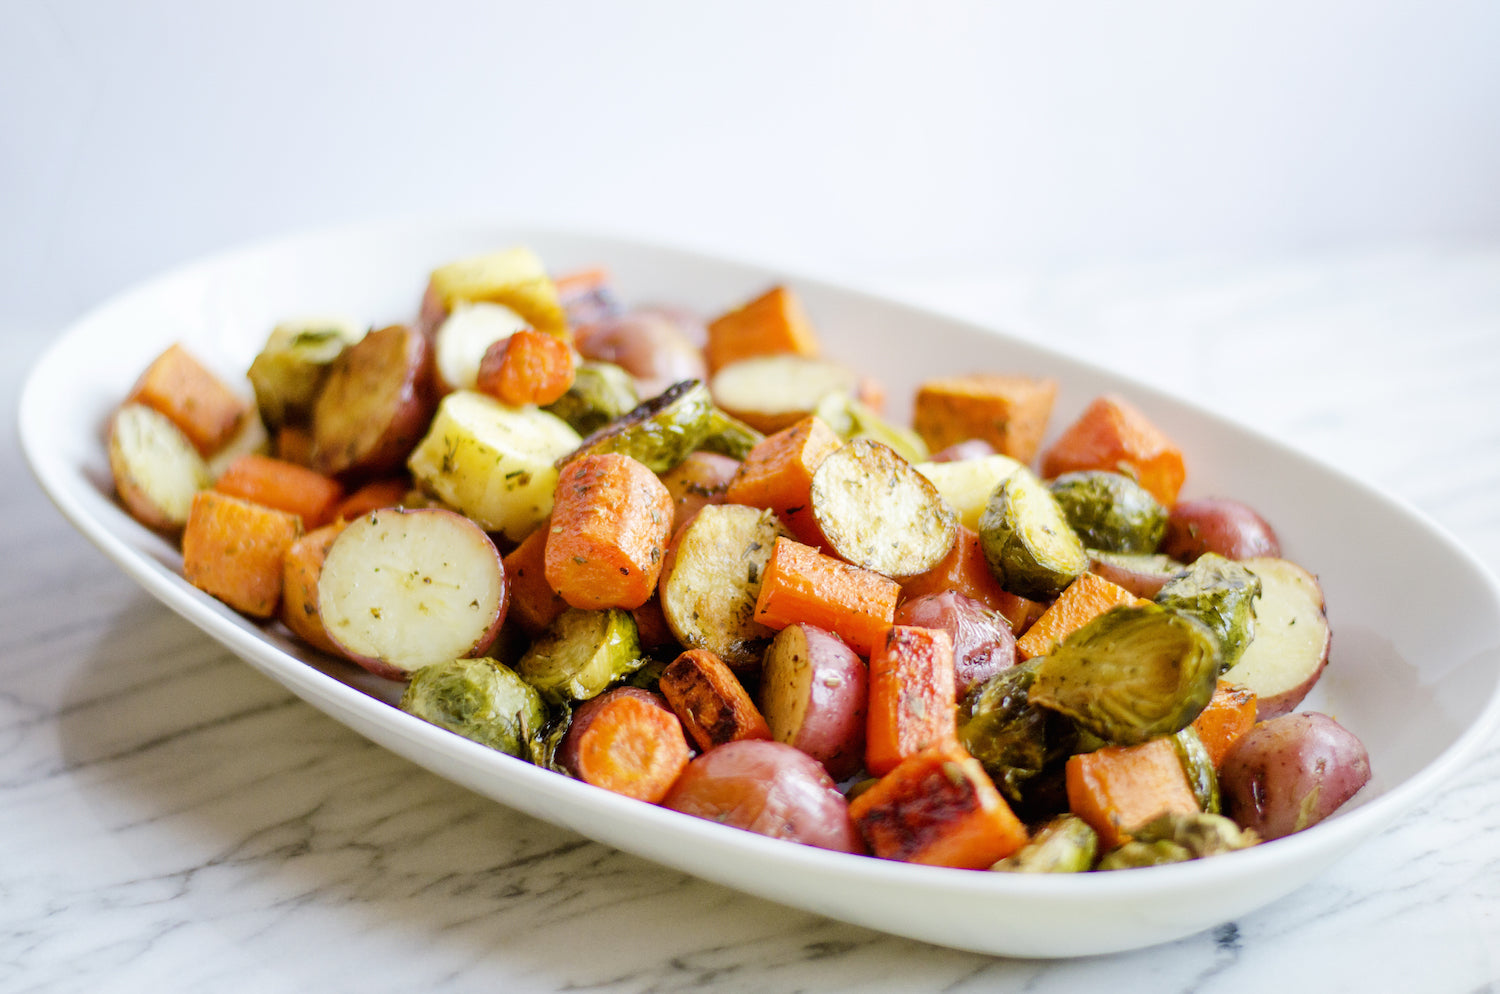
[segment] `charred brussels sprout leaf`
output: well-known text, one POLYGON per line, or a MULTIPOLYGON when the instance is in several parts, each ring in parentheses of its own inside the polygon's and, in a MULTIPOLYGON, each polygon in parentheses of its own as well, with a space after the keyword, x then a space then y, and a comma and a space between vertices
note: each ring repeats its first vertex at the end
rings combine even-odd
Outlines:
POLYGON ((1209 814, 1220 814, 1220 794, 1217 776, 1212 759, 1194 727, 1189 725, 1176 733, 1172 738, 1173 745, 1202 811, 1209 814))
POLYGON ((1182 614, 1195 618, 1209 628, 1218 642, 1221 668, 1225 671, 1240 659, 1254 635, 1254 600, 1261 590, 1261 579, 1240 564, 1213 553, 1208 553, 1195 560, 1185 575, 1167 584, 1156 597, 1156 603, 1182 614))
POLYGON ((1028 695, 1034 680, 1039 659, 1005 669, 974 689, 965 700, 959 714, 958 735, 960 742, 985 768, 1007 799, 1018 806, 1028 805, 1028 786, 1048 769, 1065 759, 1075 748, 1076 735, 1071 722, 1050 711, 1030 703, 1028 695))
POLYGON ((1147 842, 1134 839, 1108 853, 1100 860, 1098 870, 1106 871, 1157 866, 1189 861, 1194 858, 1189 849, 1169 840, 1147 842))
POLYGON ((714 416, 716 411, 707 387, 700 380, 686 380, 676 384, 657 396, 641 403, 624 415, 586 437, 575 451, 559 460, 558 467, 583 455, 606 453, 620 453, 636 459, 658 474, 669 470, 698 448, 719 424, 714 416))
POLYGON ((1209 857, 1251 847, 1261 841, 1255 832, 1241 829, 1228 817, 1207 813, 1190 814, 1171 813, 1164 814, 1133 830, 1131 841, 1106 855, 1100 862, 1098 869, 1107 870, 1149 866, 1209 857))
POLYGON ((530 758, 529 734, 546 722, 546 711, 538 692, 507 667, 488 658, 469 658, 437 663, 423 667, 415 672, 400 702, 403 711, 489 747, 519 758, 530 758))
POLYGON ((590 699, 644 665, 636 624, 629 613, 620 609, 592 610, 569 608, 559 615, 518 661, 516 673, 539 692, 544 700, 558 705, 590 699))
POLYGON ((1067 814, 1053 819, 1036 832, 1028 843, 1015 853, 993 865, 990 869, 1001 872, 1040 873, 1084 872, 1092 868, 1098 852, 1098 834, 1077 815, 1067 814))
POLYGON ((569 776, 573 774, 556 761, 556 754, 572 724, 572 708, 564 704, 553 709, 553 713, 538 726, 528 729, 525 739, 526 757, 532 764, 569 776))
POLYGON ((1207 628, 1193 619, 1149 604, 1117 607, 1097 617, 1067 637, 1053 653, 1040 659, 1029 695, 1030 703, 1065 713, 1085 729, 1114 745, 1131 745, 1172 734, 1187 726, 1205 707, 1213 692, 1219 670, 1217 645, 1207 628))
POLYGON ((1052 480, 1050 488, 1068 521, 1086 547, 1114 553, 1154 553, 1164 534, 1168 519, 1168 510, 1135 481, 1121 474, 1098 470, 1067 473, 1052 480))
POLYGON ((640 402, 632 376, 619 365, 599 361, 582 361, 577 364, 573 383, 560 399, 543 408, 567 423, 583 437, 602 428, 635 408, 640 402))
POLYGON ((1003 588, 1012 593, 1033 600, 1051 600, 1088 568, 1089 560, 1081 540, 1068 523, 1056 499, 1034 473, 1023 467, 1013 472, 992 493, 978 523, 981 545, 989 568, 1003 588))

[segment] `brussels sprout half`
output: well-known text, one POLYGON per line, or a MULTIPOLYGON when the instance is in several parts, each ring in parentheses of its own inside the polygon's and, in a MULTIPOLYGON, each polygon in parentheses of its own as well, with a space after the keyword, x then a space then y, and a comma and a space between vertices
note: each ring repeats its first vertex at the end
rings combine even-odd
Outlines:
POLYGON ((570 608, 561 613, 536 640, 516 664, 516 673, 539 692, 544 700, 558 705, 590 699, 642 667, 647 661, 642 655, 636 623, 629 613, 621 609, 591 610, 570 608))
POLYGON ((566 422, 582 436, 587 436, 614 421, 636 407, 639 401, 633 378, 620 366, 606 362, 585 360, 576 364, 574 381, 564 395, 543 409, 566 422))
POLYGON ((1053 819, 1034 833, 1030 841, 1018 851, 994 864, 990 869, 1001 872, 1037 873, 1085 872, 1092 868, 1098 852, 1098 834, 1082 819, 1075 815, 1067 814, 1053 819))
POLYGON ((978 523, 981 546, 991 571, 1004 590, 1032 600, 1046 601, 1054 598, 1089 567, 1089 559, 1083 545, 1048 488, 1029 469, 1019 468, 1006 478, 991 495, 978 523))
POLYGON ((674 385, 657 396, 643 402, 624 415, 585 438, 577 449, 558 461, 558 467, 583 455, 605 453, 620 453, 636 459, 656 473, 664 472, 674 467, 702 444, 706 438, 723 424, 714 417, 716 410, 707 387, 699 380, 685 380, 674 385))
POLYGON ((1155 599, 1157 604, 1199 621, 1211 631, 1218 643, 1221 671, 1226 670, 1240 660, 1254 635, 1255 618, 1253 601, 1261 591, 1261 580, 1244 566, 1213 553, 1206 553, 1192 563, 1185 575, 1165 585, 1155 599))
POLYGON ((1162 540, 1168 520, 1168 510, 1150 493, 1133 480, 1121 474, 1099 470, 1066 473, 1051 481, 1050 488, 1068 522, 1087 547, 1113 553, 1154 553, 1162 540))
POLYGON ((1030 703, 1066 714, 1086 730, 1115 745, 1132 745, 1178 732, 1196 718, 1212 697, 1219 670, 1219 654, 1213 634, 1199 621, 1151 604, 1117 607, 1098 616, 1068 636, 1052 654, 1040 658, 1029 694, 1030 703))
POLYGON ((1132 831, 1132 840, 1107 854, 1099 862, 1098 870, 1112 870, 1159 865, 1209 857, 1248 848, 1259 843, 1261 838, 1253 831, 1243 830, 1227 817, 1208 813, 1189 814, 1169 813, 1158 817, 1132 831))
POLYGON ((1071 721, 1051 711, 1033 705, 1028 697, 1040 662, 1039 658, 1005 669, 971 691, 960 708, 957 733, 960 743, 981 763, 1010 803, 1024 807, 1029 804, 1028 789, 1034 780, 1063 761, 1076 749, 1077 734, 1071 721))
POLYGON ((489 747, 516 757, 531 758, 529 738, 546 724, 546 710, 537 691, 509 668, 491 659, 478 657, 429 664, 414 672, 399 704, 403 711, 489 747))

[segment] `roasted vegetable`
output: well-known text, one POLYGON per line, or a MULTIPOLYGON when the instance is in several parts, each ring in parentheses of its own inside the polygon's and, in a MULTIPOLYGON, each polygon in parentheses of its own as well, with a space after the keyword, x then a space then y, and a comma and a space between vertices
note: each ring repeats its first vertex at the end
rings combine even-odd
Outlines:
POLYGON ((285 322, 275 327, 261 351, 252 362, 247 374, 253 389, 260 414, 268 430, 274 432, 286 423, 305 423, 310 419, 314 403, 334 360, 362 334, 362 330, 348 320, 329 318, 285 322))
POLYGON ((326 474, 367 478, 389 474, 400 468, 429 425, 436 405, 430 346, 422 334, 404 325, 394 325, 370 332, 337 356, 313 406, 311 466, 326 474))
POLYGON ((1166 584, 1183 576, 1188 568, 1184 564, 1161 554, 1138 554, 1110 553, 1095 549, 1089 551, 1090 560, 1089 571, 1143 598, 1154 599, 1166 584))
POLYGON ((986 559, 992 572, 1006 590, 1032 600, 1051 600, 1087 569, 1089 560, 1083 545, 1048 488, 1029 469, 1019 468, 1005 479, 992 494, 979 521, 978 531, 986 559))
POLYGON ((628 612, 618 609, 597 611, 570 608, 557 617, 543 634, 534 641, 515 666, 516 673, 538 690, 544 700, 556 704, 588 700, 640 668, 646 661, 641 652, 635 623, 628 612))
POLYGON ((1225 498, 1204 498, 1179 502, 1172 507, 1160 551, 1188 563, 1209 551, 1233 560, 1241 560, 1256 557, 1277 557, 1281 556, 1279 540, 1270 524, 1248 505, 1236 500, 1225 498))
POLYGON ((720 368, 710 382, 710 388, 717 404, 741 420, 768 434, 782 430, 812 414, 826 395, 855 396, 860 386, 860 378, 850 367, 832 360, 789 353, 779 353, 741 359, 720 368))
POLYGON ((1306 829, 1332 814, 1367 783, 1371 774, 1369 755, 1359 738, 1328 716, 1317 712, 1290 713, 1258 724, 1238 740, 1224 759, 1221 775, 1226 816, 1270 840, 1306 829))
POLYGON ((1016 663, 1016 642, 1006 618, 976 600, 954 590, 908 598, 898 606, 893 620, 894 624, 941 629, 947 631, 953 643, 955 667, 955 689, 957 697, 961 702, 972 690, 1016 663))
POLYGON ((186 524, 195 494, 211 485, 210 471, 202 456, 189 438, 165 415, 152 408, 139 404, 125 404, 111 418, 108 446, 109 462, 117 493, 128 511, 145 526, 166 531, 180 530, 186 524))
POLYGON ((990 869, 1001 872, 1037 873, 1085 872, 1092 868, 1098 852, 1098 835, 1086 822, 1074 815, 1064 814, 1051 820, 1033 834, 1029 842, 1018 851, 994 864, 990 869))
POLYGON ((1067 473, 1051 481, 1050 488, 1065 517, 1086 547, 1116 553, 1155 553, 1166 529, 1168 511, 1151 494, 1129 477, 1113 472, 1092 470, 1067 473))
POLYGON ((1032 703, 1068 714, 1081 726, 1111 744, 1129 745, 1172 734, 1188 725, 1211 699, 1219 671, 1218 654, 1212 634, 1200 623, 1187 616, 1148 604, 1115 608, 1099 616, 1069 636, 1050 654, 1040 659, 1029 697, 1032 703))
POLYGON ((1209 813, 1188 814, 1168 812, 1133 830, 1132 840, 1105 855, 1097 868, 1102 871, 1153 866, 1208 857, 1247 848, 1258 843, 1260 838, 1252 831, 1242 830, 1226 817, 1209 813))
POLYGON ((1218 779, 1212 758, 1194 727, 1190 724, 1172 735, 1172 743, 1177 752, 1201 810, 1209 814, 1219 814, 1221 805, 1218 779))
POLYGON ((627 371, 615 364, 597 361, 585 361, 576 363, 573 382, 563 396, 545 407, 546 411, 563 420, 581 436, 589 435, 634 409, 640 401, 633 380, 627 371))
POLYGON ((1240 563, 1260 581, 1260 593, 1251 601, 1256 624, 1255 637, 1233 668, 1225 673, 1225 678, 1249 689, 1257 696, 1257 719, 1263 721, 1292 711, 1315 686, 1328 662, 1332 635, 1325 612, 1323 591, 1317 578, 1301 567, 1285 559, 1257 558, 1240 563))
POLYGON ((1157 604, 1199 621, 1212 632, 1218 644, 1221 671, 1226 671, 1238 662, 1253 638, 1256 630, 1254 600, 1261 591, 1261 580, 1243 566, 1211 552, 1196 560, 1182 577, 1165 585, 1155 599, 1157 604))
POLYGON ((481 657, 433 663, 414 672, 400 702, 401 709, 424 720, 509 755, 527 759, 530 755, 529 737, 546 723, 546 709, 536 690, 507 667, 493 659, 481 657))
POLYGON ((632 456, 658 474, 671 469, 698 447, 717 425, 710 393, 701 381, 689 380, 678 383, 655 397, 643 402, 626 414, 586 437, 575 450, 558 460, 559 466, 580 456, 603 453, 617 453, 632 456))
POLYGON ((661 801, 693 756, 680 721, 659 694, 627 685, 604 692, 578 706, 556 761, 577 779, 613 792, 652 803, 661 801))
POLYGON ((928 447, 915 432, 898 426, 881 417, 874 409, 851 395, 843 393, 832 393, 825 396, 818 404, 813 413, 835 430, 846 441, 858 438, 866 438, 886 444, 913 465, 923 462, 929 458, 928 447))
POLYGON ((1078 735, 1070 720, 1052 711, 1032 704, 1028 695, 1036 674, 1038 660, 1007 668, 973 690, 961 703, 958 716, 957 738, 966 750, 980 761, 1006 798, 1020 807, 1030 807, 1031 783, 1050 769, 1054 769, 1074 751, 1078 735))

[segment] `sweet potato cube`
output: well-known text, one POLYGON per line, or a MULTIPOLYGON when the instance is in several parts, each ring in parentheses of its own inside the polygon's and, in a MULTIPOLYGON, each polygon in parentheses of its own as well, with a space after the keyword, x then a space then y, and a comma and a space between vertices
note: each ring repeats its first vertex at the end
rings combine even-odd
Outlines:
POLYGON ((1175 502, 1186 476, 1181 450, 1136 408, 1121 398, 1107 395, 1095 399, 1073 424, 1041 455, 1041 476, 1052 478, 1067 472, 1083 470, 1104 470, 1129 475, 1168 508, 1175 502))
POLYGON ((1192 724, 1210 757, 1216 770, 1237 740, 1255 725, 1257 713, 1257 695, 1249 689, 1220 679, 1208 704, 1192 724))
POLYGON ((975 373, 926 381, 920 386, 914 402, 913 427, 934 452, 974 438, 986 441, 997 451, 1024 463, 1031 463, 1046 431, 1058 387, 1055 379, 975 373))
POLYGON ((910 626, 892 626, 870 656, 866 746, 866 769, 879 777, 896 768, 904 759, 927 748, 956 744, 956 680, 952 640, 947 631, 910 626))
POLYGON ((662 671, 659 682, 659 690, 701 752, 727 742, 745 739, 771 739, 771 733, 767 722, 733 671, 715 654, 706 650, 689 650, 682 653, 662 671))
POLYGON ((1169 738, 1158 738, 1135 746, 1111 746, 1071 757, 1065 767, 1066 790, 1071 811, 1085 821, 1099 834, 1102 852, 1115 848, 1130 839, 1129 832, 1163 813, 1191 814, 1199 810, 1198 802, 1178 754, 1169 738))
POLYGON ((850 803, 850 815, 874 855, 887 859, 967 869, 985 869, 1025 845, 1028 832, 1006 803, 979 762, 961 748, 950 744, 914 753, 850 803))
POLYGON ((1053 602, 1017 642, 1017 651, 1023 660, 1050 654, 1063 639, 1095 617, 1116 606, 1150 603, 1113 583, 1091 573, 1084 573, 1071 583, 1053 602))
POLYGON ((710 374, 735 361, 751 357, 783 353, 816 356, 820 351, 816 333, 796 294, 786 286, 776 286, 758 298, 717 318, 709 324, 705 356, 710 374))
POLYGON ((194 497, 182 541, 184 576, 190 583, 246 614, 265 619, 275 614, 283 591, 285 556, 301 532, 298 516, 205 489, 194 497))
POLYGON ((614 453, 584 455, 568 463, 559 475, 544 553, 545 579, 570 606, 586 609, 637 608, 651 596, 660 574, 673 518, 672 495, 649 468, 631 457, 614 453))
POLYGON ((851 565, 789 538, 778 537, 765 569, 755 607, 755 621, 777 631, 799 621, 834 632, 859 654, 866 656, 884 639, 886 630, 890 627, 901 587, 883 574, 851 565))
POLYGON ((725 494, 727 501, 776 511, 792 532, 807 545, 821 544, 821 535, 812 517, 810 492, 814 472, 828 454, 842 446, 843 441, 831 427, 815 416, 810 416, 789 427, 767 437, 753 447, 730 482, 725 494))
POLYGON ((212 455, 235 435, 250 409, 248 401, 235 394, 225 382, 204 366, 180 344, 173 344, 147 367, 131 390, 126 403, 140 403, 159 411, 175 424, 204 456, 212 455))

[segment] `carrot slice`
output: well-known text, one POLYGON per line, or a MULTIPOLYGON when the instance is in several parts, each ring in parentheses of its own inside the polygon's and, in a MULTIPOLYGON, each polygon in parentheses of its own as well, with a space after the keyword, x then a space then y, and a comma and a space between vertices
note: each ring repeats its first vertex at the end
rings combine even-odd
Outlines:
POLYGON ((1174 503, 1186 476, 1182 451, 1137 409, 1119 397, 1107 395, 1095 399, 1082 414, 1041 457, 1041 474, 1049 479, 1070 471, 1096 469, 1122 473, 1132 477, 1168 508, 1174 503))
POLYGON ((1024 846, 1028 832, 999 793, 979 762, 957 745, 949 744, 924 750, 909 757, 850 803, 849 813, 875 856, 888 859, 967 869, 985 869, 1024 846))
POLYGON ((767 722, 731 669, 715 654, 706 650, 689 650, 682 653, 662 671, 659 682, 660 691, 699 749, 704 751, 726 742, 744 739, 771 739, 771 733, 767 722))
POLYGON ((1111 746, 1071 757, 1065 767, 1066 788, 1070 809, 1092 827, 1100 835, 1101 851, 1115 848, 1130 839, 1129 831, 1164 813, 1192 813, 1199 810, 1198 802, 1178 754, 1169 738, 1160 738, 1132 746, 1111 746))
POLYGON ((299 515, 305 528, 316 529, 332 521, 344 496, 343 486, 330 477, 294 463, 257 454, 247 454, 234 459, 212 486, 215 491, 299 515))
POLYGON ((550 518, 533 531, 514 549, 503 557, 504 569, 510 585, 509 619, 513 619, 526 634, 535 637, 545 630, 569 605, 553 588, 547 580, 545 570, 545 552, 549 533, 550 518))
POLYGON ((813 474, 826 456, 843 445, 843 441, 831 427, 815 416, 809 416, 757 443, 746 456, 724 494, 727 501, 776 511, 795 536, 808 545, 822 545, 822 538, 811 513, 810 496, 813 474))
POLYGON ((173 344, 150 364, 133 387, 125 402, 145 404, 166 416, 191 440, 200 453, 206 456, 213 454, 234 436, 250 409, 248 402, 237 395, 215 374, 211 372, 180 344, 173 344))
POLYGON ((609 691, 584 703, 576 712, 559 754, 559 762, 580 780, 626 796, 654 803, 661 801, 688 764, 692 754, 678 719, 659 696, 639 688, 625 687, 609 691))
POLYGON ((794 540, 780 536, 776 542, 763 574, 755 608, 755 621, 777 631, 795 622, 804 622, 834 632, 861 655, 868 656, 889 629, 901 587, 879 573, 853 566, 794 540))
POLYGON ((1149 603, 1114 583, 1086 572, 1073 581, 1056 599, 1017 642, 1017 650, 1022 659, 1029 659, 1048 654, 1069 634, 1097 616, 1116 606, 1149 603))
POLYGON ((756 356, 785 353, 815 356, 820 351, 816 333, 797 295, 786 286, 776 286, 754 300, 717 318, 709 324, 705 356, 710 374, 737 360, 756 356))
POLYGON ((649 468, 631 457, 615 453, 584 455, 567 464, 559 475, 544 556, 545 574, 548 582, 570 606, 587 609, 639 607, 651 596, 660 574, 673 517, 672 495, 649 468))
POLYGON ((288 548, 283 564, 283 590, 279 618, 295 634, 319 650, 335 655, 345 655, 328 634, 322 620, 318 595, 318 582, 329 548, 347 523, 342 519, 301 536, 288 548))
POLYGON ((870 657, 866 744, 866 769, 879 777, 896 768, 904 759, 922 750, 957 743, 955 674, 952 641, 947 631, 909 626, 892 626, 870 657))
POLYGON ((568 343, 556 337, 527 329, 522 329, 489 346, 482 357, 477 374, 476 389, 512 406, 551 404, 565 394, 573 382, 575 373, 573 355, 568 343))
POLYGON ((295 515, 206 489, 195 495, 182 539, 184 577, 192 584, 246 614, 267 619, 275 614, 282 594, 284 557, 301 532, 299 519, 295 515))
POLYGON ((1208 704, 1192 724, 1209 755, 1215 768, 1219 767, 1232 746, 1256 724, 1257 695, 1247 688, 1220 679, 1208 704))

